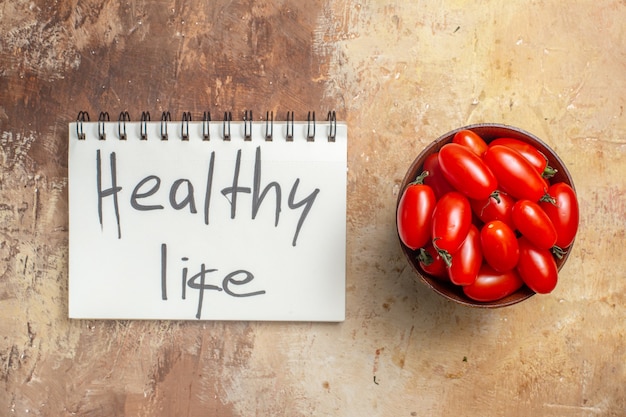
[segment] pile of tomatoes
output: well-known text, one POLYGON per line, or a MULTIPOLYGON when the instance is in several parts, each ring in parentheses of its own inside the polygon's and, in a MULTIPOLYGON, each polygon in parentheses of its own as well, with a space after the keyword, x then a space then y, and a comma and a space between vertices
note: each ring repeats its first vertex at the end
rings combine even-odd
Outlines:
POLYGON ((500 138, 487 142, 471 130, 461 130, 437 152, 428 156, 423 165, 422 173, 402 192, 397 209, 397 226, 400 239, 417 256, 421 268, 425 273, 460 286, 467 297, 480 302, 496 301, 513 293, 525 285, 537 293, 549 293, 556 287, 558 278, 557 258, 561 257, 573 243, 578 228, 579 210, 575 190, 565 182, 556 182, 551 179, 556 171, 548 165, 548 160, 535 146, 517 139, 500 138))

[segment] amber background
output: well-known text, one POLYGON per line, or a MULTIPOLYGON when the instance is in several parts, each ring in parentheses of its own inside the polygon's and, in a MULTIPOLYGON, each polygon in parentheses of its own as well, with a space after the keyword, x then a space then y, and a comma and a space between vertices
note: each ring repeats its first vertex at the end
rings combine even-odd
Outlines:
POLYGON ((626 258, 624 254, 626 215, 626 1, 471 1, 457 0, 402 2, 362 1, 147 1, 3 0, 0 11, 0 415, 13 416, 492 416, 626 416, 626 258), (67 320, 67 125, 83 109, 95 117, 103 109, 114 115, 127 109, 136 120, 144 109, 155 115, 166 109, 178 118, 187 110, 197 119, 207 109, 217 116, 230 109, 239 118, 245 109, 253 109, 257 119, 270 109, 280 118, 290 109, 302 120, 310 109, 322 114, 332 108, 349 124, 347 319, 342 324, 205 322, 71 321, 67 320), (415 280, 401 253, 395 230, 395 200, 406 168, 423 146, 454 127, 477 122, 504 122, 533 132, 555 149, 568 166, 575 181, 582 211, 579 236, 556 291, 501 310, 468 309, 446 301, 415 280))

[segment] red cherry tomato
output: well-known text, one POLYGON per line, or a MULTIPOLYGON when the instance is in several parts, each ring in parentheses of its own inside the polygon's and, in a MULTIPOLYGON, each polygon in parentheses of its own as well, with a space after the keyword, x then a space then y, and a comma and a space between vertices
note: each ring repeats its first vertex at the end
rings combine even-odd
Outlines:
POLYGON ((400 239, 409 248, 415 250, 424 246, 430 241, 431 237, 430 233, 433 213, 436 203, 434 192, 429 186, 422 184, 423 177, 420 176, 404 190, 399 202, 397 210, 397 228, 400 239))
POLYGON ((448 182, 445 178, 439 164, 438 153, 434 153, 429 155, 425 160, 423 166, 423 171, 429 172, 429 175, 424 178, 424 184, 429 185, 434 191, 436 199, 438 199, 448 192, 455 190, 448 182))
POLYGON ((494 220, 484 225, 480 232, 481 244, 484 258, 489 265, 495 270, 499 272, 504 272, 515 268, 517 264, 519 256, 519 251, 517 238, 513 230, 503 222, 499 220, 494 220))
POLYGON ((553 247, 557 240, 557 232, 549 217, 539 205, 529 200, 518 200, 514 205, 512 209, 512 215, 513 221, 518 231, 536 246, 541 249, 549 249, 553 247))
POLYGON ((483 262, 483 258, 480 239, 480 233, 476 226, 472 224, 468 232, 466 237, 458 251, 453 254, 451 264, 448 268, 448 274, 451 282, 457 285, 468 285, 473 283, 476 279, 479 269, 483 262))
POLYGON ((532 145, 523 141, 511 138, 501 138, 491 141, 489 145, 501 145, 509 147, 516 150, 545 178, 551 178, 558 171, 548 165, 548 161, 545 155, 532 145))
POLYGON ((444 195, 436 204, 432 217, 432 241, 434 246, 442 255, 447 262, 450 260, 450 255, 455 253, 460 247, 467 235, 470 228, 472 217, 471 209, 468 199, 458 192, 451 192, 444 195))
POLYGON ((570 246, 574 240, 578 229, 579 219, 579 208, 575 192, 568 184, 560 182, 552 185, 548 190, 548 194, 555 199, 554 204, 549 202, 541 202, 540 206, 550 219, 556 230, 557 234, 556 246, 560 248, 566 248, 570 246))
POLYGON ((558 269, 554 258, 549 250, 536 248, 525 236, 518 239, 520 254, 518 264, 516 269, 522 279, 528 287, 536 293, 545 294, 551 292, 556 286, 558 279, 558 269))
POLYGON ((442 279, 447 281, 449 279, 448 272, 445 262, 433 245, 430 244, 420 250, 418 257, 418 261, 421 268, 425 273, 436 278, 442 279))
POLYGON ((476 155, 467 147, 454 143, 448 143, 440 149, 438 157, 444 176, 455 189, 470 198, 477 199, 484 199, 488 197, 496 190, 497 184, 496 178, 480 157, 476 155))
POLYGON ((517 151, 511 148, 501 145, 490 145, 483 157, 486 164, 491 170, 497 179, 499 188, 516 199, 526 199, 536 202, 546 195, 547 189, 546 184, 541 176, 529 162, 517 151))
POLYGON ((481 302, 489 302, 501 299, 513 293, 522 287, 524 283, 515 269, 504 272, 498 272, 486 263, 482 264, 477 277, 473 284, 462 287, 464 293, 471 299, 481 302))
POLYGON ((474 132, 470 130, 461 130, 456 133, 453 138, 451 142, 462 145, 468 148, 475 154, 481 158, 483 154, 486 151, 488 146, 484 140, 479 135, 474 132))
POLYGON ((483 223, 487 223, 493 220, 499 220, 503 222, 513 230, 516 230, 512 219, 511 210, 516 201, 506 193, 500 192, 497 199, 494 197, 489 197, 488 199, 478 200, 470 200, 470 204, 474 213, 483 223))

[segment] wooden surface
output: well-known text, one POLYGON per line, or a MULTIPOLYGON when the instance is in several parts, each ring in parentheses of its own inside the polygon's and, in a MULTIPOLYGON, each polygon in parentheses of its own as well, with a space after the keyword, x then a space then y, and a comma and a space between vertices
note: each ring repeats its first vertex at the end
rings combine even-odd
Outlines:
POLYGON ((494 416, 626 416, 626 237, 626 2, 622 0, 572 1, 489 1, 477 3, 460 0, 402 3, 350 0, 295 2, 170 1, 2 1, 0 11, 0 415, 7 416, 494 416), (302 119, 310 109, 322 114, 333 108, 349 125, 347 319, 342 324, 213 322, 68 321, 67 316, 67 124, 82 110, 115 114, 128 109, 135 120, 143 109, 155 114, 168 109, 177 119, 188 110, 197 118, 207 109, 217 116, 230 109, 239 117, 245 109, 254 109, 255 119, 272 109, 280 119, 289 109, 302 119), (555 149, 570 169, 578 191, 582 213, 579 236, 556 291, 501 310, 472 309, 450 304, 415 280, 400 250, 395 230, 395 204, 399 185, 410 162, 426 144, 453 128, 476 122, 503 122, 533 132, 555 149))

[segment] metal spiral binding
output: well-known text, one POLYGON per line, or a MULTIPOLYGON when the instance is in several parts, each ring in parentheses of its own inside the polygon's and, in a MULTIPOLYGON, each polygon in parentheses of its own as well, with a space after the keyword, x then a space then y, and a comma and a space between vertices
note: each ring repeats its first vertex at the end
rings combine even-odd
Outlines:
POLYGON ((333 109, 333 111, 329 111, 327 116, 327 120, 329 123, 329 128, 328 141, 331 142, 335 142, 336 136, 337 126, 336 113, 333 109))
POLYGON ((268 112, 266 112, 265 135, 265 140, 268 141, 272 141, 273 137, 273 121, 274 115, 272 110, 271 114, 268 110, 268 112))
POLYGON ((99 140, 105 140, 106 138, 106 134, 105 130, 104 123, 110 121, 109 113, 107 112, 100 112, 98 120, 98 134, 99 140))
POLYGON ((84 111, 79 111, 78 115, 76 120, 77 120, 76 128, 77 138, 80 140, 85 140, 86 136, 83 129, 83 123, 88 121, 89 123, 90 119, 88 112, 84 111))
POLYGON ((189 123, 191 120, 191 113, 189 112, 183 112, 183 114, 181 124, 181 139, 186 142, 189 138, 189 123))
POLYGON ((315 135, 315 113, 314 111, 312 112, 308 112, 307 121, 307 141, 312 142, 310 141, 314 141, 315 135))
POLYGON ((286 141, 290 142, 293 141, 294 133, 294 112, 292 111, 288 111, 287 114, 287 124, 286 141))
POLYGON ((224 113, 223 126, 223 140, 228 141, 230 141, 231 137, 231 129, 232 113, 230 112, 226 112, 224 113))
POLYGON ((209 111, 205 111, 203 114, 203 120, 202 126, 203 140, 206 141, 210 140, 210 133, 209 126, 211 119, 211 115, 209 111))
POLYGON ((147 122, 151 120, 150 113, 148 112, 142 112, 141 119, 140 132, 140 136, 141 140, 147 140, 147 122))
POLYGON ((171 115, 169 111, 165 112, 166 111, 162 112, 161 121, 161 139, 164 140, 168 140, 167 122, 172 120, 171 119, 171 115))
POLYGON ((128 111, 122 111, 119 116, 118 119, 118 136, 120 140, 126 140, 127 138, 126 127, 126 121, 130 121, 131 120, 128 111))
POLYGON ((253 122, 252 110, 245 110, 243 119, 244 123, 244 141, 251 141, 252 137, 252 120, 253 122))
MULTIPOLYGON (((121 111, 118 118, 118 136, 121 141, 128 138, 126 124, 132 120, 128 111, 121 111)), ((253 132, 253 110, 245 110, 243 114, 244 130, 244 141, 251 141, 253 132)), ((337 133, 337 120, 336 111, 328 111, 326 119, 329 128, 327 138, 329 142, 335 142, 337 133)), ((316 131, 316 118, 315 111, 308 111, 307 118, 306 140, 310 142, 315 141, 316 131)), ((90 121, 89 113, 85 111, 79 111, 76 121, 76 133, 79 140, 86 140, 83 123, 90 121)), ((265 119, 265 141, 273 142, 274 126, 274 111, 267 111, 265 119)), ((180 129, 180 136, 183 141, 188 141, 190 137, 189 132, 189 125, 192 120, 191 112, 183 112, 180 129)), ((287 142, 292 142, 294 138, 295 117, 293 111, 288 111, 286 119, 286 131, 285 138, 287 142)), ((105 124, 110 122, 109 112, 99 112, 98 123, 98 140, 106 140, 105 124)), ((161 140, 168 140, 168 122, 173 121, 170 111, 162 111, 160 126, 161 140)), ((140 140, 148 140, 148 124, 151 120, 150 112, 142 111, 140 121, 140 140)), ((226 111, 222 124, 222 132, 223 140, 230 141, 231 137, 232 112, 226 111)), ((202 119, 202 141, 210 141, 210 131, 211 115, 210 111, 204 111, 202 119)))

